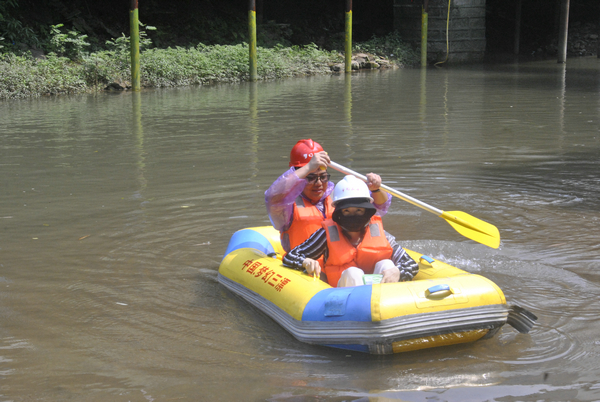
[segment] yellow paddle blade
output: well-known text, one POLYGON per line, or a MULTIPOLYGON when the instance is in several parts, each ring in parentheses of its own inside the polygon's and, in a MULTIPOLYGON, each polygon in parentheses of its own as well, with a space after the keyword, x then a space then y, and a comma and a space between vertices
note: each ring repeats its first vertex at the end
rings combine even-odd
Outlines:
POLYGON ((464 236, 485 245, 494 248, 498 248, 500 244, 500 239, 499 230, 494 225, 490 224, 461 211, 444 211, 439 216, 446 220, 457 231, 464 236))

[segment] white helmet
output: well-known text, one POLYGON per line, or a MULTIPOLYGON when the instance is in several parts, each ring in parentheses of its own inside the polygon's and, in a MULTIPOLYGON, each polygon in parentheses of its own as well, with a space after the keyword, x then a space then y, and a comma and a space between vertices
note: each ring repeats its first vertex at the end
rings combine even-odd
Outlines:
POLYGON ((375 200, 370 196, 370 192, 366 183, 352 175, 347 175, 341 180, 337 183, 334 189, 333 194, 333 205, 335 206, 339 201, 352 198, 359 198, 368 199, 371 203, 375 200))

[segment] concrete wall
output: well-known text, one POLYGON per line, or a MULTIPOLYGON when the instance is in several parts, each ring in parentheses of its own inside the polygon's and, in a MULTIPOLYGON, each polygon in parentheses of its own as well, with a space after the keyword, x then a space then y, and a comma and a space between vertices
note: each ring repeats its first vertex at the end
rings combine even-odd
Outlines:
MULTIPOLYGON (((447 51, 446 38, 447 37, 449 50, 447 63, 479 62, 483 60, 486 46, 485 29, 485 16, 486 0, 451 0, 450 7, 450 17, 447 36, 446 34, 448 10, 448 0, 430 0, 428 16, 428 62, 433 63, 445 60, 447 51)), ((394 28, 399 31, 403 38, 419 49, 421 41, 421 19, 423 0, 394 0, 394 28)))

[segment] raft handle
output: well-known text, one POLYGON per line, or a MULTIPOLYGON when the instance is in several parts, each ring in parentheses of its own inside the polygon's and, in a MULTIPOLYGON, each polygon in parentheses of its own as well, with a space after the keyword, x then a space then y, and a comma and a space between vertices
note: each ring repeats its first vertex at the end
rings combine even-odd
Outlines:
POLYGON ((270 252, 272 253, 268 253, 267 256, 275 259, 282 260, 283 257, 279 253, 275 252, 270 252))
POLYGON ((426 255, 422 255, 420 258, 421 260, 425 260, 426 261, 430 264, 432 264, 435 260, 432 258, 426 255))
POLYGON ((427 297, 434 295, 435 296, 442 296, 442 293, 439 292, 444 292, 449 294, 453 294, 453 292, 449 285, 445 284, 441 284, 430 287, 426 290, 425 295, 427 297), (437 293, 439 294, 434 294, 437 293))

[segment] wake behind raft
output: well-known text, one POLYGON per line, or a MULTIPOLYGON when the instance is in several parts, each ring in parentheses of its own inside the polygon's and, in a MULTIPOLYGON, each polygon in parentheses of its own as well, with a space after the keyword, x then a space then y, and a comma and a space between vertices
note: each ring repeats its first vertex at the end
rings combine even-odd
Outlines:
POLYGON ((256 227, 239 230, 233 234, 219 268, 218 279, 221 284, 269 316, 301 342, 375 354, 389 354, 470 342, 493 337, 506 322, 523 334, 529 332, 537 319, 535 315, 519 306, 507 305, 504 294, 498 286, 485 277, 470 273, 410 250, 406 250, 419 265, 419 274, 410 282, 375 284, 342 288, 335 288, 302 272, 283 266, 280 259, 284 252, 279 240, 279 232, 271 227, 256 227))

